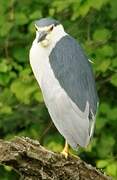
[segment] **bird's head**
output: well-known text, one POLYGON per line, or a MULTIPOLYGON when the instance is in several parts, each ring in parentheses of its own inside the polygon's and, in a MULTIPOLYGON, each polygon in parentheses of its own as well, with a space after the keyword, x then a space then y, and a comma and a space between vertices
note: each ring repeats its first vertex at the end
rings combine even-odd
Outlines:
POLYGON ((55 43, 59 40, 60 36, 62 36, 63 33, 64 35, 64 29, 62 25, 61 25, 59 21, 53 19, 47 18, 42 18, 42 19, 35 21, 36 37, 35 41, 37 42, 35 43, 40 43, 41 45, 41 46, 45 47, 49 46, 52 42, 56 42, 55 43))

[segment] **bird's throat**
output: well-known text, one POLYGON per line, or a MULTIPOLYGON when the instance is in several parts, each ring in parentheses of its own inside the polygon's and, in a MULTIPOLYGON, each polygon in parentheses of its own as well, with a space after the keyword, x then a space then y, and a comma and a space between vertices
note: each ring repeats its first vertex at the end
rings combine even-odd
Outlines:
POLYGON ((42 43, 40 43, 42 47, 46 47, 49 46, 49 40, 45 39, 42 41, 40 42, 42 43))

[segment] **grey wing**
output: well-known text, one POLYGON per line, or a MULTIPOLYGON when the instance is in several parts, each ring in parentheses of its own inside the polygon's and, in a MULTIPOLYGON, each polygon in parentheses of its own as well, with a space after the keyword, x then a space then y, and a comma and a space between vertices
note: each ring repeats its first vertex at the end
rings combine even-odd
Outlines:
MULTIPOLYGON (((65 36, 58 42, 52 51, 49 57, 51 67, 53 71, 55 76, 59 82, 61 86, 65 91, 73 103, 72 104, 72 105, 75 111, 76 107, 83 113, 85 112, 87 103, 88 103, 89 107, 88 114, 87 113, 88 118, 87 121, 89 121, 89 134, 91 137, 92 133, 93 125, 94 127, 95 116, 97 108, 98 98, 93 74, 90 63, 89 63, 87 58, 84 54, 83 51, 79 45, 73 38, 69 36, 65 36)), ((76 125, 78 126, 77 122, 75 122, 75 127, 76 125)))

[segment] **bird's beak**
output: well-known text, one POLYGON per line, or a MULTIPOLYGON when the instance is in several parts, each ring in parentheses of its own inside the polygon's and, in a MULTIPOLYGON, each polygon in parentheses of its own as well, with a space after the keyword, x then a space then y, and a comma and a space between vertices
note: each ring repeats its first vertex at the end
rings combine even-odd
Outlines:
POLYGON ((37 41, 38 43, 44 40, 47 34, 47 32, 46 31, 42 31, 38 33, 40 34, 39 35, 37 41))

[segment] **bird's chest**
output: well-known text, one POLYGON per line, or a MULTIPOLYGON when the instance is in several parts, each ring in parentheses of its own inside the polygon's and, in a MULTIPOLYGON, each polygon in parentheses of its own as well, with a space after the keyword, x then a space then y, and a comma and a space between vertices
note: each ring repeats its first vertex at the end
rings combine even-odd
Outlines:
POLYGON ((38 82, 43 93, 43 94, 45 101, 52 100, 55 98, 55 97, 61 90, 59 83, 55 77, 52 69, 49 62, 48 52, 45 51, 36 46, 32 46, 31 50, 30 51, 30 63, 33 70, 33 72, 38 82))

